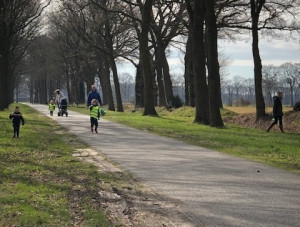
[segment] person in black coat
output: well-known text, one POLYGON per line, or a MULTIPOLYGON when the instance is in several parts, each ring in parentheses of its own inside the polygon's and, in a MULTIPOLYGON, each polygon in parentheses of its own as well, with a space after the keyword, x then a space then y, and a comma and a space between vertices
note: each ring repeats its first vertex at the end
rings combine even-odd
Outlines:
POLYGON ((279 122, 279 127, 281 132, 284 133, 283 128, 282 118, 283 114, 282 101, 283 92, 279 91, 277 92, 277 96, 274 96, 273 99, 274 104, 273 107, 273 119, 274 119, 270 126, 268 127, 266 131, 269 132, 271 128, 279 122))
POLYGON ((14 135, 13 138, 17 137, 18 139, 19 137, 19 130, 21 122, 23 126, 25 122, 23 117, 21 113, 20 111, 19 113, 19 107, 17 106, 16 105, 14 113, 10 114, 9 117, 11 120, 12 118, 13 127, 14 131, 14 135))

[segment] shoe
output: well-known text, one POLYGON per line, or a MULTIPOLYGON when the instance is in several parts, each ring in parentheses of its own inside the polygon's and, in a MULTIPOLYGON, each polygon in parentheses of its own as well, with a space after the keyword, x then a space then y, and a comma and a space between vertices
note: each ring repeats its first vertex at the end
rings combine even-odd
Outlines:
POLYGON ((95 132, 98 134, 97 128, 95 128, 95 132))
POLYGON ((285 133, 284 132, 282 124, 281 126, 279 126, 281 133, 285 133))
POLYGON ((91 128, 91 132, 93 133, 93 128, 91 128))

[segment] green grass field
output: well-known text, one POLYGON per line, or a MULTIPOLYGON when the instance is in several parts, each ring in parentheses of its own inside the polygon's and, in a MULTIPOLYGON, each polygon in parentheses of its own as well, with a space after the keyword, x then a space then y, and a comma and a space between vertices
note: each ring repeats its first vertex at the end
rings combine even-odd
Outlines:
POLYGON ((78 159, 72 156, 73 151, 79 148, 87 147, 78 142, 75 137, 67 133, 50 119, 44 116, 24 105, 19 105, 22 113, 25 119, 25 126, 21 127, 19 139, 12 139, 13 132, 11 123, 8 116, 12 111, 13 104, 9 110, 0 112, 0 123, 1 127, 0 134, 0 226, 112 226, 107 218, 103 215, 102 209, 99 205, 100 203, 97 189, 101 183, 101 176, 96 167, 79 161, 78 159))
MULTIPOLYGON (((250 128, 245 128, 228 124, 225 129, 218 129, 193 123, 195 113, 193 108, 187 107, 183 107, 168 113, 165 108, 156 108, 160 117, 155 117, 143 116, 141 111, 132 112, 129 108, 123 113, 107 111, 107 115, 103 118, 121 123, 157 134, 177 139, 192 144, 212 149, 237 156, 256 161, 295 172, 300 174, 300 143, 299 134, 273 132, 267 133, 262 130, 250 128)), ((70 109, 83 113, 88 114, 88 109, 81 107, 71 107, 70 109)), ((230 111, 222 110, 222 117, 229 117, 236 114, 230 111)))

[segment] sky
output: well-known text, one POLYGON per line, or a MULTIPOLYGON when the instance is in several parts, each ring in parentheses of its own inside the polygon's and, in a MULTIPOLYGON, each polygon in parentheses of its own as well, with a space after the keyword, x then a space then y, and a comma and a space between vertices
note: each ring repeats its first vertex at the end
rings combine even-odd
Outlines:
MULTIPOLYGON (((251 46, 252 46, 252 42, 251 38, 247 37, 240 41, 234 41, 219 40, 219 51, 223 53, 231 62, 229 66, 227 66, 226 70, 228 74, 227 78, 230 79, 237 75, 246 78, 253 78, 253 60, 251 46)), ((269 65, 271 64, 277 66, 287 62, 300 63, 300 40, 298 35, 298 38, 292 39, 260 39, 259 43, 260 53, 263 65, 269 65)), ((171 74, 184 74, 184 54, 174 48, 172 48, 168 57, 168 60, 170 67, 171 74)), ((126 72, 135 75, 135 67, 128 63, 123 62, 118 64, 118 69, 121 74, 126 72)))

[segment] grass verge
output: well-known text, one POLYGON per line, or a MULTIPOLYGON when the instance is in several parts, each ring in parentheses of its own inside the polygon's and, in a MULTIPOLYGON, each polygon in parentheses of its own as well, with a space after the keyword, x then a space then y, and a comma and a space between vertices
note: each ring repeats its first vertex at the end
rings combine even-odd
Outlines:
MULTIPOLYGON (((248 128, 227 124, 225 129, 218 129, 193 123, 195 112, 194 108, 187 107, 183 107, 168 113, 165 108, 157 108, 159 117, 142 116, 142 111, 132 112, 129 108, 123 113, 108 111, 104 118, 146 131, 180 140, 192 144, 212 149, 247 159, 256 161, 298 173, 300 173, 300 145, 299 134, 273 132, 267 133, 262 130, 252 128, 248 128)), ((69 109, 88 114, 88 109, 81 107, 72 107, 69 109)), ((222 110, 222 117, 230 117, 236 114, 226 110, 222 110)))
POLYGON ((0 226, 72 226, 76 225, 85 226, 111 226, 111 224, 103 213, 100 204, 98 192, 98 188, 102 181, 102 176, 97 170, 95 166, 81 162, 76 158, 72 156, 73 151, 80 148, 85 148, 86 146, 78 142, 75 137, 69 134, 53 121, 27 106, 19 104, 20 109, 25 119, 25 126, 21 127, 19 140, 11 138, 13 133, 11 123, 7 116, 13 111, 12 105, 9 110, 0 112, 0 123, 1 127, 0 136, 0 226))

